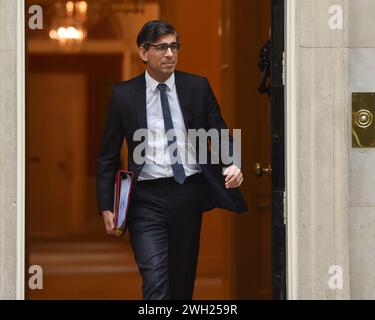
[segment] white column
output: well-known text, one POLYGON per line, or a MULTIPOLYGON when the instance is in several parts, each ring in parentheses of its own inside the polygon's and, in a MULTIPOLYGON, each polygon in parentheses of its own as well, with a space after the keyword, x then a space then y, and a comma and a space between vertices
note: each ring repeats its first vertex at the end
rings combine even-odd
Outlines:
POLYGON ((0 0, 0 7, 0 129, 0 261, 0 299, 24 299, 24 293, 24 174, 24 101, 25 97, 24 90, 24 77, 25 73, 24 64, 24 1, 18 0, 0 0))
POLYGON ((348 27, 347 22, 348 0, 287 0, 287 6, 287 108, 287 183, 288 205, 288 299, 345 299, 350 297, 348 222, 348 186, 350 131, 348 118, 350 120, 348 93, 348 27), (329 20, 332 16, 332 4, 343 11, 343 29, 330 29, 329 20), (340 285, 340 271, 342 271, 342 289, 340 285), (335 272, 329 275, 331 266, 338 266, 330 271, 335 272))

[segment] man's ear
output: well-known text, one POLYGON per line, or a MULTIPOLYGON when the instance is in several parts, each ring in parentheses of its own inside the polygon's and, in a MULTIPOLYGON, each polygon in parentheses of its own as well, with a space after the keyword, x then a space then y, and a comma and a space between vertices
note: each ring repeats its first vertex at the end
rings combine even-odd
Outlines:
POLYGON ((139 55, 143 62, 146 63, 147 63, 148 59, 148 57, 147 50, 143 47, 139 47, 138 50, 139 55))

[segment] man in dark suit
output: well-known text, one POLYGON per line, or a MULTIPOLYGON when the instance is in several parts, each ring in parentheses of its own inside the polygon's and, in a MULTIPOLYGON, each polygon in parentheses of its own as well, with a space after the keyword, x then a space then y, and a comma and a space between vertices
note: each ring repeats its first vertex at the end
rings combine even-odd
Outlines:
MULTIPOLYGON (((137 40, 139 55, 146 65, 145 73, 131 80, 114 85, 101 150, 97 159, 97 188, 99 207, 108 235, 114 235, 113 206, 115 173, 121 166, 120 151, 125 138, 128 149, 128 169, 134 173, 135 186, 132 195, 127 221, 128 230, 136 261, 143 280, 143 299, 192 299, 196 273, 202 217, 202 213, 216 207, 223 208, 240 213, 246 212, 247 208, 238 188, 243 183, 243 175, 239 167, 233 163, 225 167, 221 163, 209 163, 184 161, 182 155, 185 151, 198 161, 199 155, 206 151, 210 155, 210 150, 201 152, 198 146, 193 148, 177 135, 171 136, 166 132, 178 130, 185 133, 190 129, 219 130, 228 128, 221 116, 218 104, 206 78, 176 71, 177 58, 180 47, 178 34, 171 25, 162 21, 157 20, 146 23, 140 32, 137 40), (156 138, 139 141, 133 135, 140 129, 145 129, 156 138), (142 164, 135 156, 137 149, 143 143, 145 147, 142 164)), ((230 140, 228 152, 233 153, 233 139, 229 136, 230 140)))

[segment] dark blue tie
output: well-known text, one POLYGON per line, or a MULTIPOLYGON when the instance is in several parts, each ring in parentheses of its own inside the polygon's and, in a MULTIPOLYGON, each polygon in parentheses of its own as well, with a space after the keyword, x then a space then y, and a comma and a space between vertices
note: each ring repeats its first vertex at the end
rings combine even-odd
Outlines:
MULTIPOLYGON (((167 132, 174 129, 168 99, 166 91, 168 85, 160 83, 157 88, 160 92, 161 102, 166 133, 167 132)), ((178 161, 172 164, 172 169, 174 174, 174 178, 179 184, 183 184, 186 178, 186 175, 182 164, 178 161)), ((176 146, 173 154, 171 148, 169 148, 172 161, 172 155, 176 159, 180 160, 179 154, 176 146)), ((168 146, 176 142, 176 136, 174 133, 172 141, 168 139, 168 146)))

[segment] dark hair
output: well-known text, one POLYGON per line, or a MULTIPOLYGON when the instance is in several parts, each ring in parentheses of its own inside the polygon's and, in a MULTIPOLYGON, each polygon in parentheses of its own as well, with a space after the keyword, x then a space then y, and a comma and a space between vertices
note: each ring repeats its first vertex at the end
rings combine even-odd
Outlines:
POLYGON ((176 35, 177 42, 179 42, 179 36, 177 32, 173 26, 167 22, 159 20, 153 20, 146 23, 142 28, 138 35, 137 39, 137 43, 138 47, 144 47, 148 50, 148 44, 154 43, 162 36, 172 34, 176 35))

